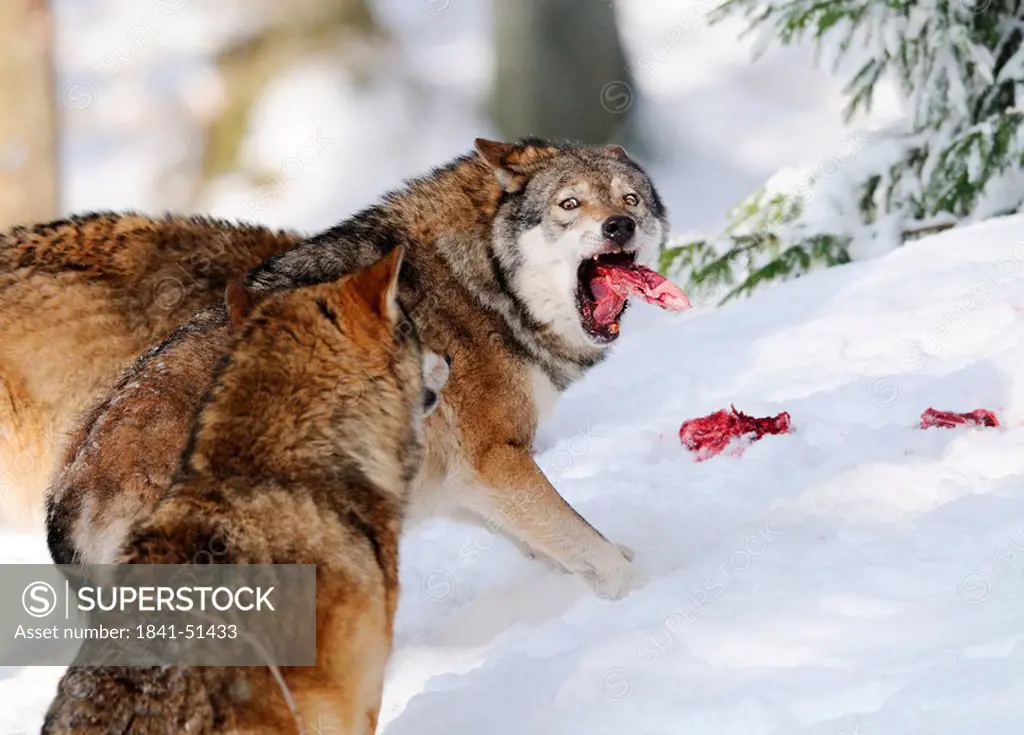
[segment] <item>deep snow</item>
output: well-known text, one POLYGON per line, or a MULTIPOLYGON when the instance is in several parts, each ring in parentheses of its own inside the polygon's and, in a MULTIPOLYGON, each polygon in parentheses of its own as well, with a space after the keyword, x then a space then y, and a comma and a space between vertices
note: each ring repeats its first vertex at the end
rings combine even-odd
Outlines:
MULTIPOLYGON (((1024 545, 1024 432, 1021 427, 1024 351, 1018 326, 1024 303, 1024 218, 1014 216, 927 238, 880 258, 816 273, 719 310, 671 315, 637 304, 628 315, 615 354, 566 395, 542 430, 540 463, 561 492, 608 537, 634 547, 646 583, 621 602, 595 599, 582 582, 527 560, 483 529, 438 520, 411 530, 403 549, 403 593, 382 718, 386 735, 446 733, 685 733, 741 735, 862 733, 911 735, 1017 734, 1024 723, 1024 639, 1020 611, 1024 545), (765 437, 738 457, 723 455, 698 464, 677 442, 679 422, 730 405, 757 415, 791 412, 795 434, 765 437), (1001 429, 921 431, 917 417, 928 406, 949 410, 994 409, 1003 423, 1001 429)), ((31 732, 38 726, 60 669, 14 670, 0 685, 0 733, 31 732)), ((4 562, 45 558, 42 539, 5 536, 0 549, 4 562)))

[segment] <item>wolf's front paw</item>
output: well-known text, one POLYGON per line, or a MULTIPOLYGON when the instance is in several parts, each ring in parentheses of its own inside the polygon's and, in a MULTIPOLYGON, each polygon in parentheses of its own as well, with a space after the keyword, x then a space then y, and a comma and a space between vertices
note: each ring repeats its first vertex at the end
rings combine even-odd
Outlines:
POLYGON ((605 599, 616 600, 625 597, 633 587, 637 577, 635 568, 631 562, 633 555, 631 548, 608 544, 607 551, 603 554, 598 564, 592 564, 584 574, 597 595, 605 599))

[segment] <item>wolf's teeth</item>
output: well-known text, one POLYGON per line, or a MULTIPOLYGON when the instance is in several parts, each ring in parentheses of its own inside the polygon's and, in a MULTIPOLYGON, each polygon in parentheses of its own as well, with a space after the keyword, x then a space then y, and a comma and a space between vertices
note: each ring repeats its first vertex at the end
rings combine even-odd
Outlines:
POLYGON ((609 333, 616 334, 619 332, 619 324, 614 322, 608 326, 609 333))

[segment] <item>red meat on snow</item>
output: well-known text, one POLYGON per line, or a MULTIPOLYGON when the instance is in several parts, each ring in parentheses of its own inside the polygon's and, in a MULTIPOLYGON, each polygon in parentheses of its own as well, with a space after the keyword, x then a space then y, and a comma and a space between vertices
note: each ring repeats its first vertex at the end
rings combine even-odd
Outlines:
POLYGON ((959 425, 964 425, 970 427, 999 427, 999 421, 994 413, 986 409, 977 409, 971 412, 961 413, 941 411, 929 407, 921 415, 920 429, 925 429, 934 427, 943 428, 953 428, 959 425))
MULTIPOLYGON (((747 445, 767 435, 787 434, 792 431, 790 415, 785 411, 775 416, 758 418, 739 412, 731 405, 729 412, 723 409, 704 417, 687 420, 682 425, 679 432, 681 442, 690 450, 698 454, 697 461, 701 461, 720 454, 735 440, 742 438, 747 445)), ((733 455, 742 453, 743 445, 739 445, 733 455)))

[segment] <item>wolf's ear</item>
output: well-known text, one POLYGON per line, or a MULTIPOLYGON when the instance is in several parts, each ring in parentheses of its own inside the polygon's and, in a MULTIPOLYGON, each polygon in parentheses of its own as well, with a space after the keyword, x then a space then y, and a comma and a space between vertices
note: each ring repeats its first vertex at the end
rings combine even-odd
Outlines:
POLYGON ((375 315, 388 320, 392 324, 397 323, 401 315, 397 299, 398 289, 398 278, 404 253, 403 247, 399 245, 394 247, 391 251, 375 264, 357 271, 345 279, 342 289, 344 293, 349 295, 369 307, 370 311, 375 315))
POLYGON ((614 144, 605 146, 602 150, 604 154, 620 160, 629 160, 629 156, 626 150, 621 145, 614 144))
POLYGON ((505 191, 512 192, 518 191, 526 177, 516 167, 515 155, 519 152, 519 146, 481 138, 477 138, 474 144, 477 152, 481 158, 493 171, 500 184, 505 191))
POLYGON ((232 326, 237 329, 241 324, 247 320, 258 302, 256 295, 243 285, 240 280, 231 280, 225 289, 225 303, 232 326))

